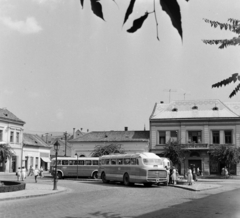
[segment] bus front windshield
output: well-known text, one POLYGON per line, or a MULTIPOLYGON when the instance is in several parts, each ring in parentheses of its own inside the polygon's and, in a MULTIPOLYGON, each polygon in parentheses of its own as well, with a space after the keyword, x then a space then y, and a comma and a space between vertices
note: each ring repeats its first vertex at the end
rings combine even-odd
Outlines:
POLYGON ((143 159, 144 166, 145 165, 162 165, 163 164, 161 159, 145 159, 147 158, 143 159))

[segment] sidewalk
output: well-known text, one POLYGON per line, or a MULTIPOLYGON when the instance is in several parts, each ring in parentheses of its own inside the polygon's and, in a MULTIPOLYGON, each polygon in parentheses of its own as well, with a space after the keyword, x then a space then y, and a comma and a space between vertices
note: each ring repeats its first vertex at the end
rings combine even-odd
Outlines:
MULTIPOLYGON (((36 183, 34 182, 34 178, 33 176, 31 177, 27 177, 24 182, 26 183, 26 188, 25 190, 10 192, 4 192, 0 193, 0 201, 7 200, 12 200, 24 198, 28 198, 44 196, 60 193, 71 190, 64 187, 58 186, 57 185, 57 190, 53 190, 53 183, 49 184, 43 184, 39 178, 38 181, 40 182, 36 183)), ((0 181, 16 181, 16 177, 15 173, 2 173, 1 171, 0 176, 0 181)))

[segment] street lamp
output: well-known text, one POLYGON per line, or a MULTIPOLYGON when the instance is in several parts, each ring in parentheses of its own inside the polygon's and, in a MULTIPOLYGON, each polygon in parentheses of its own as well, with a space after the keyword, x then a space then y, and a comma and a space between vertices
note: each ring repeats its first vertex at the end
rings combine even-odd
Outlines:
POLYGON ((58 138, 54 144, 54 150, 56 151, 55 156, 55 162, 56 160, 55 165, 55 170, 54 179, 53 190, 57 190, 57 162, 58 150, 60 145, 58 141, 58 138))
POLYGON ((78 179, 78 155, 79 154, 75 153, 75 156, 77 156, 77 181, 78 179))

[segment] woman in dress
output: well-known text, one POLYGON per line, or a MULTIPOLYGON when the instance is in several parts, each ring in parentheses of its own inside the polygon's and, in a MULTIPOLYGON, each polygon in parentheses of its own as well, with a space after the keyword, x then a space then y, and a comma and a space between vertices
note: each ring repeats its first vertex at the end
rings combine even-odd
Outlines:
POLYGON ((175 186, 177 178, 176 174, 176 170, 174 166, 172 173, 172 181, 175 186))
POLYGON ((189 168, 187 173, 188 177, 187 181, 189 185, 193 185, 192 184, 193 177, 191 168, 189 168))

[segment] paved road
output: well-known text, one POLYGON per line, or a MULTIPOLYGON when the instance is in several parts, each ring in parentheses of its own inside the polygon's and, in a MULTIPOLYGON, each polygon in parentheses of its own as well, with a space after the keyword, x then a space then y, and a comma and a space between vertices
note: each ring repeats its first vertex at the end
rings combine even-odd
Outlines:
MULTIPOLYGON (((150 217, 161 217, 173 218, 182 217, 184 218, 197 217, 239 218, 240 213, 238 196, 240 193, 240 181, 232 181, 228 180, 224 182, 212 181, 221 185, 221 188, 200 192, 195 192, 171 187, 159 186, 147 188, 140 185, 130 187, 126 187, 119 184, 104 184, 100 181, 86 181, 60 180, 58 186, 68 187, 72 190, 65 193, 31 199, 25 199, 2 202, 0 202, 0 218, 9 218, 18 217, 23 218, 42 217, 46 218, 50 217, 63 218, 88 218, 96 217, 101 218, 150 217)), ((51 179, 41 179, 38 183, 47 184, 52 184, 51 179)), ((28 179, 29 184, 34 180, 28 179)))

